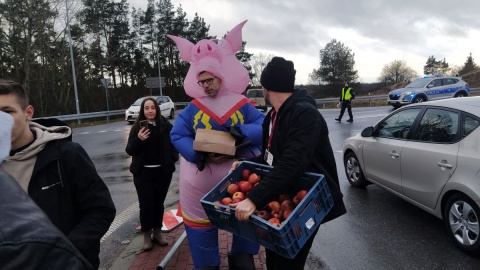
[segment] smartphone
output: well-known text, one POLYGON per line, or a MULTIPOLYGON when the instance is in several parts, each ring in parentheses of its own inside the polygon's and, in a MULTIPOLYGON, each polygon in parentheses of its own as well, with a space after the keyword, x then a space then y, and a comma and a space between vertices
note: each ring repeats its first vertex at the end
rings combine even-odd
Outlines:
POLYGON ((148 121, 147 120, 143 120, 141 121, 140 122, 140 126, 146 129, 148 129, 148 121))

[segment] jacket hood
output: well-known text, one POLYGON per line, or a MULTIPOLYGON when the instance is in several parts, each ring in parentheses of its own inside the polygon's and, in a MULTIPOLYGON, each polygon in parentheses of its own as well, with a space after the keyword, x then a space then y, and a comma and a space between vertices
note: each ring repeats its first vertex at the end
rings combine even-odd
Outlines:
POLYGON ((48 142, 56 140, 67 139, 72 133, 71 127, 65 126, 58 126, 46 127, 34 122, 30 122, 30 128, 35 134, 36 139, 30 146, 11 157, 9 157, 13 160, 21 161, 22 160, 28 159, 38 154, 45 146, 48 142))
POLYGON ((292 96, 289 97, 282 105, 279 109, 279 114, 283 111, 284 111, 288 110, 291 106, 295 105, 295 104, 304 102, 309 103, 316 107, 316 101, 312 97, 308 95, 308 93, 306 89, 295 89, 293 92, 292 96))

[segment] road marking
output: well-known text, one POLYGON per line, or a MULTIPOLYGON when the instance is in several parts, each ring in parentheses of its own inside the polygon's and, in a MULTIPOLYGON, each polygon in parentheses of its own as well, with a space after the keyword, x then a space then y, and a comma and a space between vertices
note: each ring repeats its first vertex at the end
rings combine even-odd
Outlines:
POLYGON ((84 133, 79 133, 82 134, 90 134, 90 132, 82 132, 84 133))
POLYGON ((108 131, 106 131, 100 131, 97 133, 104 133, 108 131))
POLYGON ((134 215, 132 214, 138 213, 139 209, 139 205, 137 201, 121 213, 120 214, 116 216, 109 229, 101 239, 100 241, 101 243, 108 237, 117 229, 124 223, 134 215))

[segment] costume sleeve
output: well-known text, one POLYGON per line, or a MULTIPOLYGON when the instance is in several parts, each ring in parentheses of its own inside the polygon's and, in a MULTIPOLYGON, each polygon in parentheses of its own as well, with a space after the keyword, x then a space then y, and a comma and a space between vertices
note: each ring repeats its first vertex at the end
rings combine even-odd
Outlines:
POLYGON ((193 149, 193 142, 195 138, 195 131, 192 126, 193 120, 191 119, 192 115, 192 111, 191 109, 193 105, 189 104, 178 116, 176 120, 170 133, 170 137, 173 145, 178 152, 188 161, 194 163, 198 162, 201 158, 201 154, 193 149))
POLYGON ((321 132, 321 122, 320 115, 317 110, 310 104, 303 103, 296 105, 289 116, 283 116, 290 118, 286 122, 289 126, 284 129, 285 133, 285 139, 282 143, 281 157, 277 160, 274 160, 274 168, 264 177, 260 183, 249 192, 247 196, 258 208, 262 208, 269 202, 275 198, 275 196, 285 191, 294 181, 298 181, 303 174, 314 157, 315 145, 321 132))
POLYGON ((115 217, 116 210, 108 188, 98 174, 94 165, 87 153, 79 144, 71 142, 70 146, 62 153, 62 164, 64 169, 66 186, 71 194, 74 205, 78 207, 79 221, 77 225, 73 228, 67 236, 69 239, 86 258, 90 262, 97 262, 100 249, 100 241, 103 236, 108 230, 115 217))

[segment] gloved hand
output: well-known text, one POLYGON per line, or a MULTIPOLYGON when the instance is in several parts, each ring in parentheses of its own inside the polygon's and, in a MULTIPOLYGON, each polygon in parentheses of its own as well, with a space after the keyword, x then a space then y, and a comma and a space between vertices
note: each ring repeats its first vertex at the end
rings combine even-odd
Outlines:
POLYGON ((231 126, 230 128, 229 126, 229 131, 232 136, 236 139, 236 145, 237 145, 241 144, 246 137, 242 132, 240 128, 236 126, 231 126))

